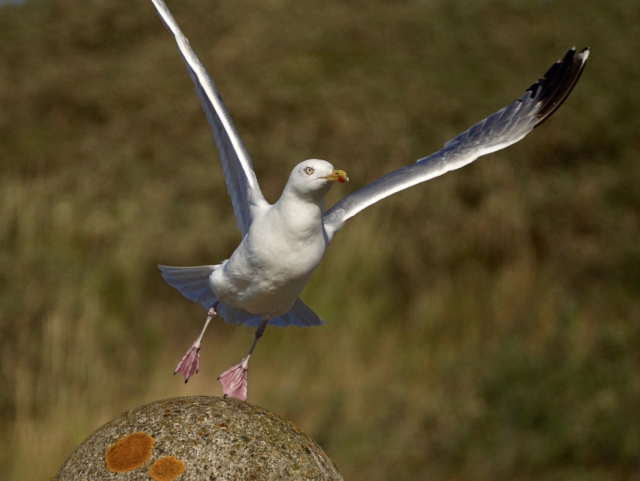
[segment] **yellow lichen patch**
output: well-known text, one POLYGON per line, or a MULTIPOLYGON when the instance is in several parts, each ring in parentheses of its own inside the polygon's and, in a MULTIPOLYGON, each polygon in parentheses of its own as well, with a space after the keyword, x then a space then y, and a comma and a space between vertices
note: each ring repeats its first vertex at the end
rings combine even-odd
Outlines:
POLYGON ((108 448, 105 455, 105 462, 108 469, 113 472, 127 472, 141 467, 148 461, 151 456, 155 442, 154 438, 143 432, 136 432, 121 439, 108 448))
POLYGON ((172 481, 179 476, 185 471, 185 464, 173 456, 159 458, 152 466, 150 470, 150 474, 153 479, 157 481, 172 481))

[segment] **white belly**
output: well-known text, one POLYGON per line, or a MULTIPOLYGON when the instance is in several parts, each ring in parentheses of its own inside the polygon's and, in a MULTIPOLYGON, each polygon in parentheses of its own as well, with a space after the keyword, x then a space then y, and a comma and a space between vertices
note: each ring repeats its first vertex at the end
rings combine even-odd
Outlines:
POLYGON ((296 225, 293 234, 289 223, 284 227, 275 218, 256 220, 244 240, 229 259, 211 275, 210 284, 219 301, 225 302, 233 307, 255 314, 260 314, 266 320, 282 315, 289 311, 309 280, 312 273, 322 258, 326 247, 321 220, 309 229, 302 229, 296 225))

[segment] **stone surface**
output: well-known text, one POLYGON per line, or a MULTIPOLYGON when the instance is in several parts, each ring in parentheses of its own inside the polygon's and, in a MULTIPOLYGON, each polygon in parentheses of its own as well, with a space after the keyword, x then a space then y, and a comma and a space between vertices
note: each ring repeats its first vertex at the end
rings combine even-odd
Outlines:
POLYGON ((213 480, 342 480, 337 468, 320 447, 293 424, 259 407, 233 399, 199 396, 158 401, 134 409, 105 424, 85 440, 72 454, 53 479, 57 481, 130 480, 194 481, 213 480))

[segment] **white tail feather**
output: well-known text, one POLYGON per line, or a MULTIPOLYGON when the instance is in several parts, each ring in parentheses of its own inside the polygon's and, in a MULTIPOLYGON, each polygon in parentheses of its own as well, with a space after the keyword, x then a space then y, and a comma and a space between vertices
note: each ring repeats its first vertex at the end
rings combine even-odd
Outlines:
POLYGON ((209 276, 220 265, 213 265, 189 267, 176 267, 159 265, 163 277, 170 285, 178 290, 182 295, 195 302, 200 303, 206 310, 210 309, 218 300, 209 285, 209 276))

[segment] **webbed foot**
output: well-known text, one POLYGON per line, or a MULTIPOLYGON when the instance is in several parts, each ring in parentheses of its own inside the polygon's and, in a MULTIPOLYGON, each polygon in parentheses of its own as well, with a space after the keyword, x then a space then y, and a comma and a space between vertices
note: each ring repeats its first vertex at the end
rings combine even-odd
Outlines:
POLYGON ((250 356, 249 355, 243 359, 242 362, 230 368, 221 374, 218 378, 222 385, 223 389, 224 397, 233 397, 245 401, 247 397, 248 381, 248 364, 250 356))

